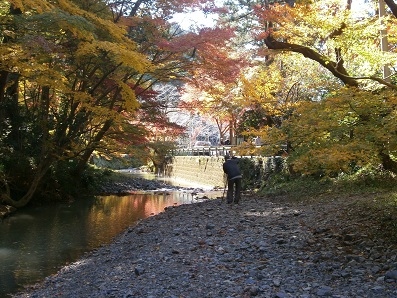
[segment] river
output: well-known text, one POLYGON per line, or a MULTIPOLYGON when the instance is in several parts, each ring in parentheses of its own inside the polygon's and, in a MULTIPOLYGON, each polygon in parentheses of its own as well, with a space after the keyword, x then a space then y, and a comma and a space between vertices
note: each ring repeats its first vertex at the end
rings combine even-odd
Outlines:
MULTIPOLYGON (((102 196, 92 199, 83 199, 70 203, 65 203, 48 206, 28 208, 17 212, 0 223, 0 297, 7 297, 7 294, 16 292, 24 286, 34 283, 56 272, 63 266, 80 258, 83 254, 109 242, 118 234, 141 219, 154 215, 164 210, 167 206, 191 203, 197 201, 191 190, 169 191, 160 191, 137 192, 126 196, 102 196)), ((219 192, 206 191, 205 195, 212 197, 219 196, 219 192)))

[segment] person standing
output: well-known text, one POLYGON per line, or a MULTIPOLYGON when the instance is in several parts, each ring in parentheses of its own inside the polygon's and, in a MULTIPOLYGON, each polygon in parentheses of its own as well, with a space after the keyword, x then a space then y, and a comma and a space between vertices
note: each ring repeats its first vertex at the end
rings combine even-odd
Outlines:
POLYGON ((225 161, 223 164, 223 170, 227 177, 227 183, 228 187, 226 200, 227 204, 235 203, 238 204, 240 200, 241 196, 240 191, 241 193, 241 184, 242 178, 241 171, 239 167, 239 160, 235 157, 230 157, 230 155, 225 155, 225 161))

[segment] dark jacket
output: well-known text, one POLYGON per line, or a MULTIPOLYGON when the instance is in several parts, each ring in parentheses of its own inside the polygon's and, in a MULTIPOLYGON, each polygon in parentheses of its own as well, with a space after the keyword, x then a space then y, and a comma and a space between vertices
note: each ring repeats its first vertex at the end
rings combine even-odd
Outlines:
POLYGON ((229 180, 237 178, 242 178, 240 169, 238 165, 239 161, 239 159, 235 158, 231 158, 233 159, 228 159, 223 165, 223 170, 227 175, 229 180))

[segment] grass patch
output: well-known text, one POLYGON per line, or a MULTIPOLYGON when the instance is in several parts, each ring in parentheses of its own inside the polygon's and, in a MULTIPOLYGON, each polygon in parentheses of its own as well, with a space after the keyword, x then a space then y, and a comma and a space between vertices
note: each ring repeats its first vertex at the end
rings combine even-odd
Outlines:
POLYGON ((368 231, 372 234, 397 244, 397 180, 394 174, 383 171, 362 171, 353 175, 342 175, 336 178, 330 178, 316 179, 312 177, 294 177, 282 175, 274 176, 269 179, 264 187, 260 189, 259 194, 278 200, 311 204, 327 204, 327 202, 339 202, 340 206, 340 213, 344 221, 355 222, 364 230, 368 231))
POLYGON ((269 178, 260 190, 260 194, 271 196, 287 195, 298 200, 314 196, 333 194, 346 194, 350 195, 376 192, 397 192, 397 177, 392 173, 386 171, 374 170, 363 170, 352 175, 341 175, 335 178, 318 178, 307 176, 302 176, 298 177, 284 174, 275 174, 269 178))
POLYGON ((363 222, 364 221, 366 226, 369 228, 380 237, 388 240, 394 243, 397 243, 397 191, 388 191, 384 190, 380 192, 367 193, 361 196, 351 204, 351 207, 348 213, 350 219, 363 222))
POLYGON ((273 175, 267 182, 259 191, 259 194, 269 196, 271 197, 286 196, 293 200, 298 200, 298 201, 313 197, 316 197, 321 194, 327 193, 331 193, 333 186, 332 181, 325 179, 321 180, 315 179, 311 177, 293 177, 281 175, 273 175))

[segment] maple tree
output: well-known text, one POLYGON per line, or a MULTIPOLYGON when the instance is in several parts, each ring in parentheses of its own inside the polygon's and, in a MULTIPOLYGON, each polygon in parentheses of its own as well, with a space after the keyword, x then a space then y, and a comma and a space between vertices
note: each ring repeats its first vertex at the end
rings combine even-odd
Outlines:
POLYGON ((58 164, 68 160, 74 160, 76 164, 75 170, 78 175, 94 150, 106 145, 106 134, 113 133, 117 123, 122 123, 125 115, 133 113, 139 105, 136 95, 128 84, 134 74, 149 71, 151 65, 145 56, 136 51, 136 44, 125 36, 125 31, 112 22, 110 13, 95 14, 89 10, 84 10, 70 1, 59 1, 56 6, 48 2, 31 2, 10 2, 10 7, 19 12, 15 14, 7 14, 10 39, 1 44, 2 57, 3 93, 8 95, 2 98, 6 108, 12 105, 14 114, 4 115, 3 123, 10 121, 9 130, 18 130, 19 136, 8 134, 5 141, 10 147, 4 147, 4 187, 3 202, 19 207, 30 201, 46 174, 58 164), (23 180, 26 185, 21 185, 20 173, 16 171, 11 172, 9 167, 15 164, 21 164, 21 170, 27 179, 23 180), (6 86, 11 83, 19 88, 12 93, 6 86), (15 189, 24 190, 24 194, 17 194, 15 189), (30 166, 25 164, 30 160, 30 166))
MULTIPOLYGON (((302 104, 294 113, 294 120, 286 121, 280 130, 268 130, 269 135, 274 134, 273 139, 283 140, 293 151, 289 158, 289 164, 302 173, 314 173, 322 175, 333 175, 369 165, 381 164, 384 169, 397 172, 395 157, 395 147, 387 145, 393 137, 386 132, 392 127, 385 127, 385 118, 378 124, 379 115, 394 114, 393 104, 386 104, 394 101, 394 94, 387 91, 378 91, 385 100, 385 106, 379 106, 379 99, 373 92, 351 89, 343 90, 336 95, 330 93, 325 100, 317 102, 310 101, 302 104), (376 117, 367 116, 368 110, 376 117), (362 132, 357 126, 366 127, 362 132), (353 118, 351 125, 347 120, 353 118)), ((307 58, 317 62, 348 86, 369 89, 380 88, 375 82, 391 89, 396 89, 395 83, 382 78, 380 71, 385 64, 393 65, 397 55, 391 52, 385 53, 381 51, 378 38, 381 23, 372 15, 361 19, 353 18, 351 12, 351 2, 335 1, 320 2, 296 3, 293 7, 288 5, 275 5, 268 11, 261 10, 259 14, 273 24, 263 37, 267 48, 274 50, 284 50, 302 54, 307 58), (293 24, 304 24, 299 26, 290 26, 293 24), (331 54, 336 58, 333 62, 331 54), (273 18, 276 14, 281 17, 273 18)), ((389 27, 396 20, 388 20, 389 27)))
MULTIPOLYGON (((123 148, 124 153, 131 153, 140 145, 149 141, 154 127, 160 133, 170 135, 181 132, 181 127, 171 123, 160 113, 162 106, 161 102, 156 102, 156 94, 150 92, 158 82, 167 82, 187 76, 192 69, 193 61, 200 51, 205 51, 214 35, 220 36, 221 31, 208 29, 184 34, 177 26, 166 22, 171 11, 181 11, 180 2, 126 1, 73 1, 69 0, 49 1, 13 1, 2 2, 0 12, 5 21, 2 25, 1 59, 0 66, 0 96, 2 107, 0 128, 3 144, 1 150, 2 202, 18 207, 24 206, 31 200, 39 188, 50 184, 60 185, 53 174, 58 166, 67 169, 76 179, 82 175, 91 156, 94 151, 111 154, 123 148)), ((204 3, 182 1, 184 10, 190 5, 201 7, 204 3)), ((146 150, 154 150, 147 145, 146 150)))
POLYGON ((178 137, 185 132, 185 128, 180 123, 172 122, 168 115, 177 105, 179 101, 178 83, 168 83, 156 84, 151 92, 146 92, 142 94, 141 111, 137 116, 135 120, 137 125, 143 126, 147 132, 146 137, 146 142, 142 142, 138 147, 140 150, 134 145, 132 155, 142 160, 144 164, 147 164, 153 167, 153 171, 157 172, 161 171, 161 168, 165 161, 167 153, 171 150, 175 148, 175 144, 178 137))
POLYGON ((199 114, 214 122, 218 126, 219 135, 221 140, 230 140, 234 145, 239 116, 242 112, 242 108, 238 103, 236 94, 233 92, 234 84, 224 84, 218 81, 212 80, 208 80, 213 82, 213 84, 201 84, 199 88, 191 86, 186 87, 186 96, 183 96, 179 106, 193 114, 199 114))
POLYGON ((321 100, 329 92, 333 90, 338 90, 341 86, 338 82, 323 69, 309 60, 299 60, 295 59, 294 54, 285 53, 274 58, 270 65, 263 65, 260 60, 255 67, 251 67, 250 69, 241 80, 241 97, 240 104, 246 111, 242 118, 240 130, 249 140, 241 146, 240 153, 244 155, 262 154, 269 155, 273 155, 279 153, 286 145, 285 141, 272 136, 271 132, 277 130, 282 126, 284 121, 293 115, 296 108, 303 102, 314 100, 321 100), (252 137, 259 137, 264 146, 260 148, 255 148, 252 143, 252 137), (318 77, 308 77, 306 73, 317 73, 318 77), (295 70, 298 68, 305 69, 307 72, 299 72, 295 70))
POLYGON ((392 118, 394 107, 395 76, 382 78, 382 68, 385 64, 392 68, 396 61, 394 32, 396 18, 396 7, 393 1, 386 1, 390 13, 381 19, 373 13, 354 14, 351 1, 266 1, 262 2, 226 1, 230 10, 222 16, 219 28, 197 28, 186 33, 178 25, 169 23, 172 13, 198 8, 210 12, 220 10, 208 1, 88 1, 60 0, 56 1, 10 0, 0 4, 1 25, 0 62, 0 163, 2 202, 21 207, 28 203, 39 189, 62 183, 54 173, 59 173, 59 168, 66 169, 76 178, 81 177, 93 152, 109 155, 121 152, 151 160, 157 167, 177 136, 183 133, 184 128, 168 120, 167 105, 175 107, 177 101, 167 102, 155 87, 165 83, 172 85, 182 80, 188 83, 184 88, 189 94, 180 106, 211 119, 217 124, 221 138, 235 140, 236 134, 246 130, 247 135, 260 137, 268 146, 262 146, 262 153, 273 154, 286 146, 291 166, 299 172, 331 174, 351 169, 351 165, 380 162, 385 169, 397 172, 392 134, 382 134, 382 129, 395 130, 392 121, 379 122, 363 113, 367 109, 374 114, 392 118), (390 52, 380 51, 379 29, 387 29, 390 52), (373 144, 361 137, 357 125, 371 129, 373 144), (386 103, 387 110, 375 102, 383 97, 386 103), (369 149, 367 154, 356 153, 357 148, 369 149), (345 121, 356 112, 355 121, 345 121), (248 55, 255 58, 248 66, 248 55), (307 129, 307 134, 300 132, 299 127, 307 129), (338 90, 344 85, 354 88, 338 90), (316 122, 312 111, 320 120, 316 122), (317 158, 308 160, 315 153, 317 158), (331 157, 327 163, 322 160, 331 157))
MULTIPOLYGON (((229 40, 233 36, 233 32, 230 28, 226 27, 222 29, 218 28, 199 28, 185 33, 179 26, 175 25, 170 26, 166 23, 167 17, 163 10, 158 11, 153 15, 141 18, 136 16, 132 9, 130 15, 120 18, 121 22, 125 23, 129 28, 129 36, 139 44, 139 48, 141 52, 147 54, 155 68, 148 76, 153 84, 157 82, 172 82, 176 80, 182 80, 191 84, 197 87, 206 78, 210 77, 220 80, 225 80, 232 77, 239 71, 239 67, 235 64, 236 60, 228 56, 228 50, 225 45, 225 41, 229 40), (144 39, 141 39, 143 31, 144 39)), ((208 13, 217 9, 211 2, 181 1, 173 3, 167 2, 167 10, 173 7, 174 11, 179 11, 199 7, 208 13)), ((148 77, 146 74, 142 77, 142 81, 146 81, 148 77)), ((185 105, 181 104, 180 108, 185 105)))
POLYGON ((294 151, 290 161, 295 170, 306 174, 327 175, 336 175, 342 172, 351 173, 358 169, 370 166, 376 167, 380 164, 387 170, 396 172, 397 166, 395 158, 397 150, 395 139, 396 124, 394 120, 396 99, 395 91, 373 92, 370 97, 367 92, 345 87, 326 100, 317 102, 308 102, 300 106, 294 116, 285 123, 281 131, 284 138, 289 140, 294 151))
POLYGON ((364 15, 359 19, 352 10, 352 1, 341 1, 331 0, 327 1, 296 2, 294 6, 277 4, 267 7, 257 7, 256 12, 262 25, 266 26, 266 30, 259 33, 258 38, 262 40, 269 50, 288 51, 302 54, 305 57, 315 61, 328 70, 345 84, 351 86, 367 85, 374 81, 391 88, 396 88, 378 75, 383 64, 393 64, 396 58, 391 53, 381 52, 379 34, 381 26, 393 27, 395 20, 385 18, 380 22, 377 15, 364 15))
POLYGON ((252 79, 245 81, 247 104, 253 104, 251 111, 261 111, 265 120, 260 128, 250 126, 246 129, 250 135, 259 135, 265 144, 260 150, 262 154, 275 154, 283 145, 288 153, 288 161, 292 169, 298 173, 325 175, 335 175, 342 172, 350 172, 369 165, 381 164, 384 169, 397 172, 395 150, 392 146, 387 145, 394 136, 384 130, 393 130, 391 122, 377 123, 382 118, 363 115, 364 111, 371 111, 375 115, 394 115, 394 104, 386 104, 386 109, 378 104, 382 96, 386 102, 394 102, 394 94, 386 89, 396 89, 394 73, 388 78, 382 78, 382 65, 395 66, 394 40, 395 6, 393 1, 386 2, 392 13, 380 19, 376 13, 377 1, 369 2, 368 10, 352 11, 352 1, 338 1, 270 1, 251 3, 242 1, 228 2, 233 12, 231 16, 223 16, 235 22, 246 32, 254 32, 253 36, 246 36, 245 41, 250 40, 251 47, 262 59, 265 71, 274 68, 261 80, 260 72, 254 75, 261 84, 256 84, 252 79), (382 28, 387 28, 390 45, 390 52, 381 51, 379 34, 382 28), (283 110, 287 92, 292 90, 288 86, 300 87, 294 102, 289 108, 283 110), (358 113, 357 120, 347 127, 346 120, 353 113, 358 113), (302 58, 318 64, 317 70, 304 64, 302 58), (300 79, 295 80, 294 72, 286 72, 286 67, 302 75, 300 79), (356 126, 365 127, 371 133, 365 136, 356 126), (279 80, 275 85, 272 77, 280 73, 279 80), (342 89, 338 92, 342 85, 361 88, 342 89), (244 6, 244 10, 232 9, 240 5, 244 6), (264 88, 268 88, 271 96, 267 96, 264 88))
POLYGON ((180 105, 180 107, 188 110, 193 113, 199 113, 213 120, 216 124, 219 131, 220 139, 226 140, 228 139, 235 145, 237 126, 242 109, 237 100, 238 79, 242 71, 247 64, 247 59, 243 53, 237 53, 227 41, 234 37, 234 33, 231 29, 227 28, 225 30, 217 29, 210 32, 212 37, 207 41, 203 41, 200 45, 197 60, 192 71, 192 76, 188 77, 185 95, 180 105))
MULTIPOLYGON (((393 65, 394 56, 389 53, 381 51, 379 33, 382 28, 387 28, 390 43, 393 43, 395 19, 387 15, 381 19, 377 15, 377 1, 370 1, 366 4, 369 9, 354 9, 355 0, 295 1, 235 1, 231 0, 225 2, 230 10, 223 15, 224 22, 235 24, 244 38, 236 41, 250 44, 250 48, 256 49, 258 54, 267 58, 266 63, 271 63, 273 54, 284 52, 292 52, 317 62, 345 84, 353 86, 369 84, 371 80, 387 86, 387 82, 379 76, 382 65, 387 64, 393 65)), ((388 6, 393 7, 393 1, 387 1, 388 6)))

